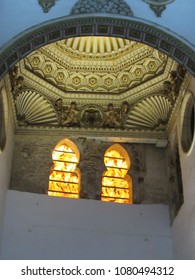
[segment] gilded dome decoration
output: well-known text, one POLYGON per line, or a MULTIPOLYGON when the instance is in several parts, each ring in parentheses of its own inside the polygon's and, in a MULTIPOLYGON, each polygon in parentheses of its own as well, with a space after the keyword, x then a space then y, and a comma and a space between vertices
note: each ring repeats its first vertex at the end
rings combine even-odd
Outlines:
POLYGON ((99 58, 100 55, 105 57, 106 56, 112 55, 113 57, 113 53, 118 54, 118 55, 129 47, 133 48, 136 44, 136 42, 132 42, 129 40, 124 39, 115 37, 110 37, 90 36, 85 36, 81 37, 76 37, 63 40, 61 42, 57 43, 60 49, 64 48, 68 52, 70 52, 82 55, 88 56, 89 59, 91 55, 96 56, 99 58))
POLYGON ((117 37, 101 36, 84 36, 68 38, 43 46, 22 59, 10 73, 10 77, 15 108, 15 113, 17 125, 17 129, 41 129, 45 127, 54 129, 58 131, 73 131, 78 134, 82 133, 93 134, 95 129, 97 136, 102 134, 120 136, 135 133, 136 137, 144 137, 144 132, 147 138, 166 139, 166 134, 172 122, 172 116, 178 111, 175 105, 179 104, 181 88, 185 78, 185 72, 181 66, 163 53, 151 47, 135 41, 117 37))

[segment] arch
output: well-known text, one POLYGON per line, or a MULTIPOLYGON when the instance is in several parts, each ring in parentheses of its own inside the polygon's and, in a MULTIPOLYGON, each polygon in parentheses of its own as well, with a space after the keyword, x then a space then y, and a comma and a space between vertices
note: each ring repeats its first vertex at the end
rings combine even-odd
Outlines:
POLYGON ((80 171, 77 166, 80 159, 80 155, 79 151, 74 143, 68 139, 64 139, 58 143, 54 149, 52 154, 53 164, 49 177, 49 181, 48 194, 50 196, 54 196, 70 198, 79 198, 80 182, 80 171))
POLYGON ((108 36, 128 39, 143 43, 152 47, 164 53, 175 60, 193 75, 195 76, 195 55, 194 48, 188 41, 174 33, 158 25, 145 20, 138 19, 124 16, 119 16, 108 14, 96 14, 96 16, 87 14, 86 16, 76 15, 63 17, 43 23, 41 25, 33 27, 23 32, 17 36, 1 49, 0 56, 1 56, 0 67, 0 78, 4 76, 10 68, 12 68, 18 61, 26 56, 33 51, 43 46, 53 42, 67 38, 82 36, 108 36))
POLYGON ((8 114, 8 106, 7 95, 4 87, 3 87, 1 88, 0 89, 0 153, 4 150, 6 143, 6 132, 7 128, 8 114))
POLYGON ((132 204, 132 179, 127 173, 130 168, 131 162, 128 154, 122 146, 118 144, 113 144, 105 153, 104 158, 104 162, 106 169, 102 176, 102 192, 101 199, 102 201, 132 204))
POLYGON ((189 91, 187 91, 182 104, 180 114, 179 130, 181 146, 183 150, 184 153, 189 154, 191 151, 193 147, 194 142, 195 126, 195 101, 193 93, 189 91))

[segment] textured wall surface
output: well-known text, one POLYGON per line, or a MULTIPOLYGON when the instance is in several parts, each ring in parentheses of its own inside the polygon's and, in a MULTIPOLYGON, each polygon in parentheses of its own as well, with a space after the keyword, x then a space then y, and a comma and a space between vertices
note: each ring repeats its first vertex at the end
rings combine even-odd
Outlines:
MULTIPOLYGON (((52 152, 57 143, 62 139, 56 136, 16 135, 15 138, 15 145, 11 181, 11 189, 22 191, 46 194, 48 187, 48 181, 50 170, 52 166, 52 152)), ((134 203, 158 203, 169 204, 169 183, 166 165, 166 154, 164 148, 157 148, 153 145, 148 145, 121 143, 121 145, 128 152, 131 162, 131 166, 128 174, 132 177, 133 183, 134 203)), ((80 153, 80 162, 78 166, 81 172, 81 197, 90 199, 100 199, 101 193, 101 185, 102 175, 105 170, 104 161, 104 154, 109 147, 115 143, 83 138, 71 139, 77 146, 80 153)))

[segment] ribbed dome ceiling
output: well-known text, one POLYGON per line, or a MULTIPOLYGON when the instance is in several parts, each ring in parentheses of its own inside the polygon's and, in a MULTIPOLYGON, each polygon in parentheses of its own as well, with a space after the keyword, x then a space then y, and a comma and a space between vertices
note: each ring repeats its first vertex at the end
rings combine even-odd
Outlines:
POLYGON ((63 41, 65 46, 70 50, 82 53, 95 55, 98 54, 109 54, 113 52, 117 52, 122 50, 127 47, 133 44, 135 44, 135 42, 131 42, 128 40, 112 37, 103 37, 93 36, 90 36, 86 37, 80 37, 70 38, 63 41))

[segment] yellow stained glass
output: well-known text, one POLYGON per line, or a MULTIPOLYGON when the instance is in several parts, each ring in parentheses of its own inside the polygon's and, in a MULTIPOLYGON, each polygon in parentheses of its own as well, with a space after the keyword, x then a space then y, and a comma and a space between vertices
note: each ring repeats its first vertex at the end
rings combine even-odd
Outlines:
POLYGON ((128 163, 126 157, 122 156, 120 152, 114 149, 111 149, 106 152, 104 157, 104 161, 107 171, 104 172, 102 180, 102 195, 101 200, 104 201, 110 202, 125 203, 132 203, 132 183, 131 178, 127 173, 129 169, 128 163))
POLYGON ((73 198, 78 198, 79 196, 79 176, 77 170, 77 165, 79 160, 78 158, 71 148, 66 145, 63 144, 53 151, 52 157, 53 161, 53 167, 50 173, 49 180, 48 196, 53 196, 64 197, 73 198))

